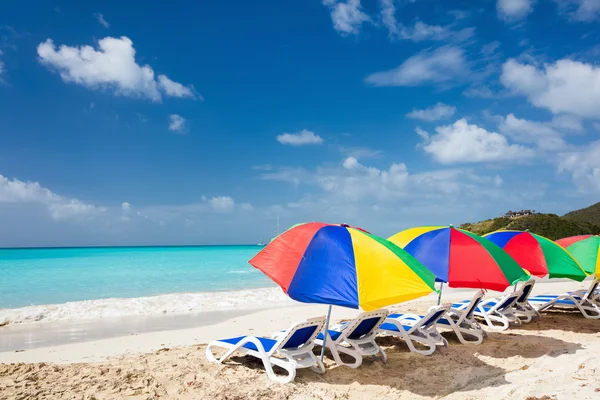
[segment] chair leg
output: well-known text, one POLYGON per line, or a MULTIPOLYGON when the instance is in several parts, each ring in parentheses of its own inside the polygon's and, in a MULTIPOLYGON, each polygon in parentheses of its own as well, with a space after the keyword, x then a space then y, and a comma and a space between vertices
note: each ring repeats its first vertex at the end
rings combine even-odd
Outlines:
MULTIPOLYGON (((334 357, 339 365, 343 365, 354 369, 359 367, 362 363, 363 358, 359 351, 355 350, 353 344, 350 348, 340 345, 334 345, 336 348, 334 357), (341 360, 339 353, 343 353, 350 356, 355 359, 354 363, 346 363, 341 360)), ((333 349, 332 352, 333 354, 333 349)))
POLYGON ((276 382, 283 383, 288 383, 294 380, 296 376, 297 371, 294 365, 289 361, 284 360, 275 358, 276 357, 271 358, 264 351, 261 355, 261 359, 268 376, 272 380, 276 382), (273 368, 273 364, 278 366, 282 368, 288 372, 288 374, 283 376, 275 374, 273 368))
POLYGON ((431 355, 436 349, 435 343, 431 342, 430 339, 425 338, 410 334, 404 331, 400 331, 401 337, 402 337, 411 351, 425 356, 431 355), (420 350, 414 345, 414 341, 415 341, 427 347, 427 350, 420 350))

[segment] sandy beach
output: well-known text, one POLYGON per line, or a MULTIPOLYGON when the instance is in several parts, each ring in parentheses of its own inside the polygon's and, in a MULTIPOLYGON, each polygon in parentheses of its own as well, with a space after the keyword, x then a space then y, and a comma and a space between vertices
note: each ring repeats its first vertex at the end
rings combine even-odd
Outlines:
MULTIPOLYGON (((378 340, 390 357, 387 363, 368 359, 357 370, 337 366, 326 357, 327 374, 319 375, 302 369, 292 384, 277 384, 268 379, 259 361, 238 357, 226 365, 218 366, 209 363, 204 356, 205 344, 212 339, 245 334, 267 335, 299 319, 323 314, 327 308, 312 304, 239 313, 225 320, 213 319, 199 327, 151 332, 46 347, 0 352, 0 399, 9 399, 320 399, 365 399, 382 398, 405 399, 595 399, 600 395, 600 321, 587 320, 577 313, 545 313, 541 319, 524 326, 500 333, 491 333, 481 346, 462 346, 452 334, 444 334, 450 341, 449 347, 440 349, 428 357, 410 353, 402 340, 382 337, 378 340)), ((587 283, 541 281, 537 284, 535 292, 559 292, 583 287, 587 283)), ((397 307, 404 312, 424 312, 436 301, 433 295, 397 307)), ((357 311, 335 307, 333 317, 337 320, 351 318, 357 311)), ((465 291, 446 290, 444 294, 444 301, 465 298, 465 291)), ((24 327, 6 326, 4 330, 24 327)))

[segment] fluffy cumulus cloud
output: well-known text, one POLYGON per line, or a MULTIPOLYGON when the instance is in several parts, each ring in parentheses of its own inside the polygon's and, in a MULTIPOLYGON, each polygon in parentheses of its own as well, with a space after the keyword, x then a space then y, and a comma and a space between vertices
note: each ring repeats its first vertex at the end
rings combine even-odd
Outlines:
POLYGON ((311 131, 304 129, 299 132, 295 133, 284 133, 276 137, 276 139, 279 143, 289 145, 295 146, 310 145, 317 145, 323 143, 323 138, 311 131))
POLYGON ((186 126, 186 119, 181 116, 177 114, 173 114, 169 115, 169 125, 168 129, 171 131, 178 133, 182 133, 185 132, 186 126))
POLYGON ((574 22, 591 22, 600 19, 600 1, 596 0, 555 0, 561 13, 567 15, 570 20, 574 22))
POLYGON ((535 0, 497 0, 497 11, 500 18, 506 21, 511 22, 515 21, 520 20, 528 16, 533 10, 535 0))
POLYGON ((399 66, 391 70, 379 72, 367 76, 366 83, 376 86, 416 86, 424 84, 441 84, 450 85, 462 80, 468 75, 470 70, 468 62, 463 49, 456 46, 448 45, 432 50, 424 50, 406 60, 399 66))
POLYGON ((48 39, 38 45, 37 50, 40 62, 49 68, 58 72, 64 81, 78 84, 94 90, 99 89, 110 90, 119 95, 132 97, 145 98, 155 101, 160 101, 163 94, 174 97, 193 97, 193 88, 188 88, 161 75, 157 82, 153 69, 148 65, 139 65, 135 60, 135 51, 132 40, 124 36, 120 38, 107 37, 98 41, 98 49, 86 45, 79 47, 74 47, 63 45, 56 47, 52 40, 48 39))
POLYGON ((193 86, 186 86, 177 82, 173 81, 164 75, 158 75, 158 83, 159 87, 163 90, 166 95, 171 97, 188 98, 195 98, 197 97, 202 100, 203 98, 199 95, 197 96, 194 91, 193 86))
POLYGON ((576 150, 560 154, 559 161, 559 171, 563 172, 570 173, 580 192, 585 193, 600 193, 600 141, 594 141, 583 148, 576 150))
POLYGON ((554 63, 546 64, 539 67, 534 65, 520 63, 512 58, 502 65, 501 81, 509 89, 515 93, 525 96, 534 106, 547 109, 556 114, 564 113, 587 118, 600 119, 600 71, 600 67, 592 64, 588 64, 568 59, 561 59, 554 63))
POLYGON ((330 10, 334 29, 343 35, 357 35, 360 31, 361 25, 365 22, 370 21, 370 18, 363 12, 360 0, 323 0, 323 4, 327 6, 330 10))
POLYGON ((106 211, 106 208, 96 206, 92 204, 85 203, 77 199, 63 197, 42 186, 37 182, 24 182, 17 179, 9 179, 0 174, 0 206, 3 204, 35 204, 42 205, 46 207, 51 217, 56 220, 91 218, 106 211))
POLYGON ((535 154, 533 150, 521 145, 510 144, 504 135, 494 132, 490 132, 485 129, 473 124, 469 124, 465 119, 461 119, 450 125, 437 127, 434 135, 419 135, 426 138, 422 146, 423 150, 430 155, 438 162, 444 164, 510 161, 519 161, 532 158, 535 154))
POLYGON ((456 111, 456 107, 447 105, 440 102, 434 106, 429 108, 423 109, 415 109, 406 115, 408 118, 417 119, 425 121, 435 121, 444 119, 448 119, 454 115, 456 111))
POLYGON ((555 151, 564 150, 567 145, 558 130, 553 127, 553 123, 542 123, 518 118, 512 113, 506 116, 499 125, 500 131, 505 134, 513 140, 520 143, 535 144, 539 149, 549 151, 555 151))

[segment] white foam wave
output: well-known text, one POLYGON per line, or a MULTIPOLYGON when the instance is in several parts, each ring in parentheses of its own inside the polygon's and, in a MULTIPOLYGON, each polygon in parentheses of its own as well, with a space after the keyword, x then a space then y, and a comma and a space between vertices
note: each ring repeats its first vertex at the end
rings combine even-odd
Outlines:
POLYGON ((243 270, 236 270, 228 271, 228 273, 233 274, 244 274, 255 273, 255 271, 247 269, 243 270))
POLYGON ((0 326, 8 323, 13 324, 22 324, 26 323, 91 319, 133 316, 147 316, 171 314, 183 314, 207 311, 212 311, 242 309, 250 309, 286 306, 296 304, 284 294, 280 288, 264 288, 225 292, 180 293, 136 298, 118 298, 91 300, 50 305, 31 306, 14 309, 0 309, 0 326))

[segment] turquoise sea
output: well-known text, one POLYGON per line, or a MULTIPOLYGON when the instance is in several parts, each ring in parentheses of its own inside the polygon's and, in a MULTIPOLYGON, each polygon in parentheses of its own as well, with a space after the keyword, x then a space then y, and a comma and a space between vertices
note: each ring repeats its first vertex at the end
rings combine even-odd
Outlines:
POLYGON ((32 305, 53 304, 77 301, 112 298, 133 298, 173 293, 223 291, 269 287, 275 286, 266 276, 247 263, 262 248, 258 246, 198 246, 194 247, 122 247, 15 249, 0 249, 0 308, 14 308, 32 305))

